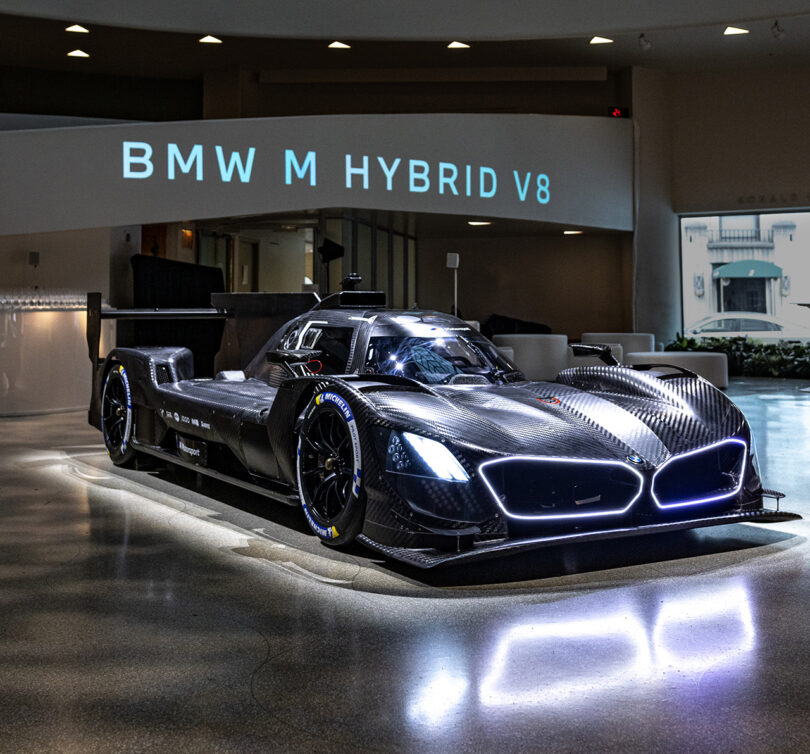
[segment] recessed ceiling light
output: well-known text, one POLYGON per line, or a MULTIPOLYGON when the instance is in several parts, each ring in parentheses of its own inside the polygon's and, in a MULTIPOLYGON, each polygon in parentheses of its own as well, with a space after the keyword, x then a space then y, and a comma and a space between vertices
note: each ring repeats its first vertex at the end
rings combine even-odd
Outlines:
POLYGON ((580 230, 564 230, 563 233, 565 235, 579 235, 584 233, 584 231, 580 230))
POLYGON ((79 49, 77 49, 67 53, 67 56, 71 57, 88 58, 91 56, 89 54, 79 49))
POLYGON ((750 30, 746 29, 732 26, 727 26, 724 31, 723 34, 727 36, 730 35, 735 35, 748 34, 750 30))
POLYGON ((222 44, 222 40, 218 38, 211 35, 206 35, 198 40, 199 43, 208 44, 222 44))
POLYGON ((328 48, 333 49, 351 49, 351 45, 338 41, 334 41, 328 45, 328 48))
POLYGON ((599 36, 594 36, 590 41, 590 45, 605 44, 610 44, 615 41, 612 39, 599 36))
POLYGON ((468 220, 467 223, 470 226, 488 226, 492 224, 491 221, 486 221, 468 220))
POLYGON ((89 33, 89 29, 77 24, 64 28, 66 32, 83 33, 89 33))
POLYGON ((461 42, 457 41, 453 41, 447 45, 447 49, 469 49, 471 45, 461 42))

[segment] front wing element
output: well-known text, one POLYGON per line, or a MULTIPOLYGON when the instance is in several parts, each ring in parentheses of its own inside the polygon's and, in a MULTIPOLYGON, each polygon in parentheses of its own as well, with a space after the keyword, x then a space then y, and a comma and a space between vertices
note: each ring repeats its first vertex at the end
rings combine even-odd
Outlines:
POLYGON ((433 549, 412 549, 382 545, 361 534, 356 539, 367 547, 387 557, 424 569, 473 561, 557 545, 627 537, 743 522, 762 523, 773 523, 802 519, 799 514, 762 508, 748 511, 723 514, 717 516, 623 528, 571 533, 526 539, 506 540, 479 543, 458 552, 433 549))

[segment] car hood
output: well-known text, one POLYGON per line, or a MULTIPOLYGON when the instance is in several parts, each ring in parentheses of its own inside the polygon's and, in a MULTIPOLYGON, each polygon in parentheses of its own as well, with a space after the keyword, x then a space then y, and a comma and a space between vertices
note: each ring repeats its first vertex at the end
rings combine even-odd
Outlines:
POLYGON ((524 382, 505 385, 478 385, 435 387, 429 394, 400 391, 376 391, 368 395, 382 417, 399 426, 497 454, 522 454, 623 460, 635 454, 657 467, 670 457, 746 431, 743 415, 726 396, 704 380, 686 376, 663 380, 653 374, 623 368, 587 367, 563 371, 555 382, 524 382))

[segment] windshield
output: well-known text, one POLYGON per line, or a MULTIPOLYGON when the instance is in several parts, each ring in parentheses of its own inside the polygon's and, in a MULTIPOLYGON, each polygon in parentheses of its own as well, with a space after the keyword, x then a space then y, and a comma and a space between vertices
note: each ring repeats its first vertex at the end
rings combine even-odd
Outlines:
POLYGON ((421 337, 402 335, 375 336, 370 338, 363 372, 367 374, 378 373, 403 376, 428 384, 460 384, 505 382, 523 378, 520 372, 498 352, 490 342, 481 335, 454 334, 435 337, 421 337), (477 376, 473 377, 459 377, 460 375, 477 376))

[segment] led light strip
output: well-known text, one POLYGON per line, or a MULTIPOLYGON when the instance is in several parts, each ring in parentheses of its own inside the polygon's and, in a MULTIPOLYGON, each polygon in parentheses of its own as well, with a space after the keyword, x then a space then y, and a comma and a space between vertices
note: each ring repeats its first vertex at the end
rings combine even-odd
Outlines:
POLYGON ((618 461, 591 459, 570 459, 540 456, 514 456, 509 458, 486 461, 479 465, 478 471, 483 481, 496 503, 506 516, 513 519, 538 521, 543 520, 558 520, 591 518, 614 515, 620 515, 627 512, 642 494, 644 482, 644 476, 635 468, 625 463, 618 461), (486 476, 485 468, 494 464, 506 463, 513 461, 550 462, 557 464, 563 463, 587 465, 600 465, 617 466, 628 470, 635 474, 639 481, 639 486, 636 494, 625 507, 619 510, 588 512, 569 514, 550 514, 528 515, 515 514, 508 511, 486 476))
POLYGON ((740 491, 744 480, 748 450, 747 442, 734 438, 725 440, 681 454, 673 456, 658 468, 653 475, 651 485, 651 496, 657 507, 662 510, 701 504, 722 500, 737 495, 740 491), (734 444, 741 445, 744 450, 742 454, 742 463, 740 467, 738 484, 732 491, 719 495, 698 499, 665 504, 660 502, 655 492, 656 478, 669 464, 684 458, 711 450, 727 444, 734 444))

